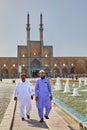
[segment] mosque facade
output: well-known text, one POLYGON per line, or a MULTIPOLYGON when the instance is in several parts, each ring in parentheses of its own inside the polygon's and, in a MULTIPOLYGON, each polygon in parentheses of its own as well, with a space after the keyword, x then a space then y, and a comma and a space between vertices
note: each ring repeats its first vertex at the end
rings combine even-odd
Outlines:
POLYGON ((72 75, 81 74, 86 74, 87 72, 87 57, 57 57, 53 56, 53 46, 51 45, 47 45, 44 43, 43 34, 43 18, 41 13, 40 18, 40 22, 39 27, 40 39, 37 41, 32 41, 30 38, 30 18, 28 13, 27 16, 27 22, 26 26, 27 36, 27 40, 26 45, 18 45, 17 48, 17 57, 0 57, 0 77, 3 78, 15 78, 19 77, 20 73, 21 72, 25 72, 27 75, 27 77, 38 77, 38 73, 40 69, 44 69, 46 71, 46 75, 49 76, 53 77, 62 76, 72 75))

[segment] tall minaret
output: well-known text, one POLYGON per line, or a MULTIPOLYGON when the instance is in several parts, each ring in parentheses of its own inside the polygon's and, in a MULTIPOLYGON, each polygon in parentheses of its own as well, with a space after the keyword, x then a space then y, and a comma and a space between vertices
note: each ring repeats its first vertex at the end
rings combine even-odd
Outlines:
POLYGON ((40 33, 40 41, 43 41, 43 29, 42 16, 42 12, 40 15, 40 29, 39 27, 40 33))
POLYGON ((29 12, 27 15, 27 22, 26 26, 27 36, 27 45, 29 40, 30 42, 30 29, 29 16, 29 12))

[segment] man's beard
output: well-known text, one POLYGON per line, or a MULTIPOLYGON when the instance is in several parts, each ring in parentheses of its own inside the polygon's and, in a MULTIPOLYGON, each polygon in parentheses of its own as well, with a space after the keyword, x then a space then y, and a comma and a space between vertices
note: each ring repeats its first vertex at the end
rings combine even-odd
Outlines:
POLYGON ((41 79, 44 79, 45 77, 46 76, 42 76, 41 79))

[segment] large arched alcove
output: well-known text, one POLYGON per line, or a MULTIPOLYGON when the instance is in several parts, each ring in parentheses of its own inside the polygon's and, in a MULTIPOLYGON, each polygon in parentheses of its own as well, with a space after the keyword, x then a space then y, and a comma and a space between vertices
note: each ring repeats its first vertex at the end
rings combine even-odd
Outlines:
POLYGON ((38 77, 39 75, 39 73, 38 73, 40 69, 41 65, 40 61, 36 59, 32 60, 32 61, 30 65, 31 75, 33 77, 38 77))

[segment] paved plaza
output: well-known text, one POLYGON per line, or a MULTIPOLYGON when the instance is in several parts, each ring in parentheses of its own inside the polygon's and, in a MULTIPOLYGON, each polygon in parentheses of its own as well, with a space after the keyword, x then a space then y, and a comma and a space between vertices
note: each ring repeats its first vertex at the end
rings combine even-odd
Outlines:
POLYGON ((1 122, 5 112, 12 97, 15 85, 13 84, 8 84, 0 82, 0 124, 1 122))
POLYGON ((26 117, 25 121, 21 121, 19 111, 19 109, 17 105, 17 109, 16 111, 14 123, 13 128, 13 130, 26 130, 24 129, 29 130, 29 129, 32 130, 47 130, 45 129, 49 130, 47 129, 54 130, 52 129, 57 130, 70 130, 67 123, 59 116, 55 110, 54 106, 50 114, 50 119, 48 120, 44 119, 44 122, 42 123, 39 122, 40 119, 39 119, 35 103, 35 101, 32 101, 32 104, 33 108, 32 106, 31 117, 29 121, 26 117))
POLYGON ((62 114, 60 110, 59 110, 53 105, 50 115, 49 114, 50 119, 48 120, 44 119, 44 122, 42 123, 39 122, 40 119, 39 119, 36 106, 35 101, 35 100, 32 101, 32 105, 31 118, 28 120, 25 116, 25 121, 21 121, 20 115, 19 113, 18 102, 17 104, 15 113, 14 118, 13 120, 13 116, 15 105, 15 103, 13 99, 13 94, 15 86, 15 84, 9 83, 8 84, 0 82, 0 130, 26 130, 24 129, 29 130, 29 129, 32 130, 49 130, 47 129, 54 130, 52 129, 56 130, 79 130, 79 128, 75 128, 75 123, 71 122, 70 123, 69 119, 67 123, 67 117, 66 117, 63 115, 62 114), (73 128, 74 126, 74 129, 73 128))

